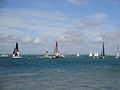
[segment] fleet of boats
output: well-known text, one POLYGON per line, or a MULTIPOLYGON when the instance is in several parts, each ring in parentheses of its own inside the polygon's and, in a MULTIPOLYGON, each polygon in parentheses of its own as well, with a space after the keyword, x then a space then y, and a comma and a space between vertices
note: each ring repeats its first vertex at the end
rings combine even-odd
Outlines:
MULTIPOLYGON (((49 56, 49 51, 46 51, 44 56, 40 58, 64 58, 64 55, 60 54, 59 50, 58 47, 59 49, 58 42, 56 41, 54 52, 55 53, 51 56, 49 56)), ((95 59, 105 59, 106 58, 105 51, 104 41, 103 40, 102 46, 102 50, 101 54, 97 53, 93 54, 91 52, 89 53, 89 57, 93 57, 95 59)), ((20 55, 19 50, 18 43, 16 43, 16 45, 13 51, 12 58, 22 58, 20 55)), ((115 59, 116 58, 120 58, 120 56, 119 45, 117 47, 117 51, 115 59)), ((0 54, 0 57, 7 57, 10 55, 6 54, 2 54, 1 56, 0 54)), ((78 57, 81 55, 78 53, 75 55, 78 57)))

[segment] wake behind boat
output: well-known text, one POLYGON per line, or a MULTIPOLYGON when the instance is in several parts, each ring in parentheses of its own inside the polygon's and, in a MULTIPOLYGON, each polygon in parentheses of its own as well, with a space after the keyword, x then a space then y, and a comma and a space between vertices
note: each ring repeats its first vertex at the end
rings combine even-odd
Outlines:
POLYGON ((18 43, 16 43, 16 46, 13 51, 13 57, 11 58, 21 58, 21 55, 20 57, 19 52, 18 43))

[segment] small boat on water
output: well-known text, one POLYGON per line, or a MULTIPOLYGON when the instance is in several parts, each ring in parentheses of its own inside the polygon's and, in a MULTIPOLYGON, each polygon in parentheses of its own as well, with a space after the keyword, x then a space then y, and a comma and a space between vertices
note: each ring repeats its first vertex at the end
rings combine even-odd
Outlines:
POLYGON ((21 58, 20 54, 19 53, 18 43, 16 43, 16 46, 13 51, 13 57, 11 58, 21 58))
POLYGON ((78 57, 81 55, 78 53, 75 55, 78 57))
POLYGON ((117 47, 117 53, 115 58, 120 58, 120 54, 119 51, 120 53, 119 48, 119 44, 117 47))
POLYGON ((2 54, 1 56, 0 54, 0 57, 8 57, 10 55, 6 54, 2 54))
POLYGON ((58 49, 58 42, 56 40, 56 46, 55 46, 53 58, 64 58, 64 55, 61 55, 58 49))
POLYGON ((93 58, 99 58, 99 54, 97 53, 96 52, 93 56, 93 58))
POLYGON ((51 58, 53 57, 49 56, 49 51, 46 51, 45 54, 44 58, 51 58))
POLYGON ((91 57, 94 55, 90 52, 89 55, 91 57))

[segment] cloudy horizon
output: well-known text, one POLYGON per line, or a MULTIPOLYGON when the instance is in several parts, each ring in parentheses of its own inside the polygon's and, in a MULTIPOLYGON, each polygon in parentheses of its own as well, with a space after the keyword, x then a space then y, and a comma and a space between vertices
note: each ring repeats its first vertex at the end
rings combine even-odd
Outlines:
POLYGON ((102 47, 102 42, 104 37, 106 54, 116 54, 116 49, 117 45, 120 45, 120 17, 119 19, 120 14, 119 9, 120 11, 120 0, 66 0, 58 0, 60 1, 52 0, 1 0, 0 3, 0 53, 5 54, 3 53, 7 53, 12 54, 16 42, 20 43, 19 44, 20 52, 22 54, 44 54, 47 49, 52 55, 55 46, 55 42, 58 41, 59 45, 60 52, 64 54, 74 54, 78 53, 83 54, 87 54, 90 52, 94 53, 96 52, 101 53, 102 47))

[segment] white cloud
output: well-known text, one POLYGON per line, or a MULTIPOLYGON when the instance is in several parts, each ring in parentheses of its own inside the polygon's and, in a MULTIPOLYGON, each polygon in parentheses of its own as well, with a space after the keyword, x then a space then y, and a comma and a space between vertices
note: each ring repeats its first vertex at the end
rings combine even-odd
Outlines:
POLYGON ((23 42, 25 43, 29 43, 32 42, 33 39, 29 37, 25 37, 27 38, 23 38, 23 42))
POLYGON ((92 31, 91 28, 94 28, 99 27, 104 25, 104 22, 98 21, 94 21, 87 19, 83 20, 82 22, 78 23, 75 25, 74 26, 75 29, 80 30, 87 30, 87 29, 92 31))
POLYGON ((87 16, 90 18, 98 20, 102 20, 106 18, 107 16, 107 14, 101 13, 96 13, 98 14, 94 14, 87 16))
POLYGON ((20 53, 31 54, 36 54, 43 53, 47 50, 46 49, 50 50, 48 49, 52 49, 50 48, 52 47, 48 48, 50 44, 48 40, 45 38, 41 37, 37 38, 39 37, 34 38, 30 37, 21 37, 23 38, 14 36, 10 35, 6 35, 8 34, 0 36, 0 43, 1 41, 0 46, 1 50, 0 53, 7 53, 12 54, 13 48, 15 47, 15 43, 18 42, 20 47, 20 53))
POLYGON ((12 34, 12 30, 16 29, 15 34, 19 36, 23 34, 17 34, 17 31, 22 32, 24 32, 24 36, 25 35, 27 34, 28 35, 33 34, 31 35, 35 34, 37 35, 38 33, 41 34, 45 33, 50 35, 51 33, 51 36, 56 35, 57 35, 61 32, 67 31, 65 30, 71 28, 71 26, 70 22, 72 22, 72 23, 76 21, 76 20, 69 17, 63 13, 58 11, 43 11, 28 9, 20 9, 16 10, 12 9, 14 10, 6 9, 1 9, 2 14, 1 14, 0 18, 2 21, 1 23, 0 21, 0 25, 3 27, 0 27, 1 33, 8 33, 8 32, 12 34), (26 32, 28 33, 25 34, 25 31, 26 32))
POLYGON ((95 38, 96 43, 97 42, 102 42, 103 40, 103 38, 98 36, 95 38))
POLYGON ((82 6, 87 5, 89 5, 89 0, 67 0, 69 3, 82 6))
POLYGON ((120 0, 109 0, 110 4, 119 5, 120 5, 120 0))

